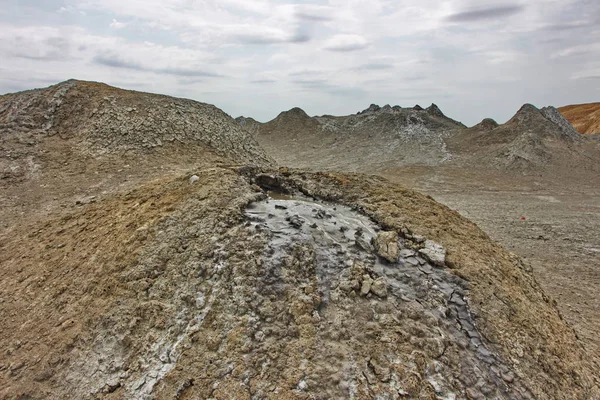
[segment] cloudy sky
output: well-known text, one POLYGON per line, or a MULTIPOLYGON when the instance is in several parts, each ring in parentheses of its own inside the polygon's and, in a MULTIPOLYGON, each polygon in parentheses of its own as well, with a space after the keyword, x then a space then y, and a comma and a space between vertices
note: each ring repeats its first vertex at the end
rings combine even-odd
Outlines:
POLYGON ((492 2, 476 0, 97 0, 2 0, 0 11, 0 93, 47 86, 69 78, 102 81, 119 87, 168 94, 215 104, 233 116, 244 115, 266 121, 297 105, 311 114, 350 114, 365 108, 371 103, 407 106, 437 104, 449 116, 471 125, 488 116, 504 122, 526 101, 538 106, 600 101, 600 0, 523 0, 492 2))

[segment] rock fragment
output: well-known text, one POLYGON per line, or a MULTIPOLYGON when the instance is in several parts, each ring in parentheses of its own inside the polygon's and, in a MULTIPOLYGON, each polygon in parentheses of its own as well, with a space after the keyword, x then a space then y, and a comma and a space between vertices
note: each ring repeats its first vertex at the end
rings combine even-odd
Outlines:
POLYGON ((381 277, 380 277, 373 282, 371 286, 370 291, 380 298, 384 298, 387 297, 387 284, 385 278, 381 277))
POLYGON ((445 248, 439 244, 431 240, 426 240, 424 248, 419 250, 419 254, 428 260, 432 263, 439 266, 443 266, 445 262, 446 252, 445 248))
POLYGON ((373 280, 368 274, 364 274, 366 275, 363 275, 363 279, 361 287, 361 295, 366 296, 371 290, 373 282, 373 280))
POLYGON ((378 233, 373 243, 376 251, 379 256, 385 259, 390 262, 397 262, 399 255, 398 236, 397 232, 393 231, 383 231, 378 233))
POLYGON ((200 178, 196 175, 192 175, 189 179, 189 183, 192 184, 196 183, 200 178))
POLYGON ((293 215, 293 216, 286 218, 286 219, 292 227, 297 228, 295 229, 300 229, 304 223, 304 221, 301 217, 297 215, 293 215))

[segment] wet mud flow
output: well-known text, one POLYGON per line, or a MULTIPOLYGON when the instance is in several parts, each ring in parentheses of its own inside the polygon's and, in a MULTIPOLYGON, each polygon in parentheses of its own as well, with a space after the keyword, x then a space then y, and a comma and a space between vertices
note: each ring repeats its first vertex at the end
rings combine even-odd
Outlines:
MULTIPOLYGON (((336 300, 335 290, 350 280, 356 265, 361 265, 372 280, 371 285, 379 281, 385 282, 385 293, 376 293, 375 287, 370 291, 361 286, 363 296, 376 294, 391 301, 395 301, 400 316, 404 309, 413 309, 416 304, 435 319, 435 328, 459 348, 461 373, 458 378, 465 387, 474 388, 469 394, 472 398, 496 398, 519 399, 532 397, 520 384, 516 376, 491 348, 478 331, 476 321, 468 306, 468 285, 464 280, 449 272, 445 266, 436 265, 428 260, 417 250, 410 248, 401 237, 398 242, 400 251, 396 262, 390 262, 378 256, 373 245, 374 239, 382 229, 366 216, 346 206, 316 201, 305 198, 269 193, 268 199, 248 205, 246 214, 253 228, 268 234, 269 241, 265 254, 265 281, 275 286, 280 283, 281 265, 299 244, 312 246, 315 254, 315 268, 323 307, 336 300)), ((460 398, 460 394, 447 392, 443 389, 449 383, 444 374, 433 370, 428 372, 428 379, 443 398, 460 398)))

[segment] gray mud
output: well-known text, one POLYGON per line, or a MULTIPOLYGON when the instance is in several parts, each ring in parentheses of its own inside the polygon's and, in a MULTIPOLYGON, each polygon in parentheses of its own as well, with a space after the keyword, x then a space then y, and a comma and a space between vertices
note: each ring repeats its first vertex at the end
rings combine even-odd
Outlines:
POLYGON ((442 336, 454 343, 459 350, 459 372, 452 375, 442 372, 442 365, 428 371, 427 379, 435 389, 438 398, 450 399, 467 397, 472 398, 497 398, 516 399, 531 398, 529 391, 520 385, 517 377, 494 351, 478 331, 476 319, 468 307, 468 282, 449 272, 445 266, 434 265, 420 255, 417 249, 410 248, 404 239, 399 239, 400 256, 397 262, 389 262, 376 254, 372 244, 373 237, 382 229, 367 217, 346 206, 312 201, 306 198, 296 198, 271 194, 267 200, 250 204, 246 211, 251 227, 268 235, 269 241, 266 251, 265 274, 263 281, 271 292, 278 293, 277 285, 281 282, 282 265, 297 245, 308 245, 315 250, 315 268, 322 300, 321 309, 327 308, 330 303, 335 301, 340 292, 336 290, 352 279, 352 267, 362 264, 373 281, 385 279, 387 294, 377 296, 372 292, 359 292, 368 299, 384 300, 394 302, 399 314, 406 318, 415 307, 434 320, 432 328, 443 331, 442 336), (462 394, 449 389, 457 384, 452 379, 458 379, 463 389, 462 394))

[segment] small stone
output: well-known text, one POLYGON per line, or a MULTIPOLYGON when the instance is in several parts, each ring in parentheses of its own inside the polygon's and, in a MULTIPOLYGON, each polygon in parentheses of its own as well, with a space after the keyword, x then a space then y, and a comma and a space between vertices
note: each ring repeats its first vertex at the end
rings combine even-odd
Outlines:
POLYGON ((379 256, 385 259, 390 262, 397 262, 399 256, 398 237, 397 232, 393 231, 383 231, 378 233, 373 243, 376 251, 379 256))
POLYGON ((423 236, 419 235, 413 235, 413 241, 417 243, 422 243, 426 240, 425 239, 423 236))
POLYGON ((290 217, 289 217, 288 221, 291 226, 297 229, 300 229, 304 223, 304 220, 300 217, 298 215, 294 215, 290 217))
POLYGON ((425 258, 435 265, 443 266, 445 262, 446 252, 443 246, 435 242, 430 240, 425 240, 425 247, 419 250, 419 253, 425 258))
POLYGON ((316 213, 315 217, 319 219, 324 219, 327 215, 327 213, 323 210, 320 209, 316 211, 316 213))
POLYGON ((482 356, 487 357, 491 356, 492 354, 491 352, 484 347, 482 346, 481 345, 478 349, 478 351, 482 356))
POLYGON ((431 265, 427 264, 426 264, 419 266, 419 270, 428 275, 433 273, 431 265))
POLYGON ((275 209, 285 210, 288 208, 282 205, 276 204, 275 207, 275 209))
POLYGON ((192 175, 189 179, 189 183, 192 184, 196 183, 200 178, 196 175, 192 175))
POLYGON ((481 399, 485 399, 485 397, 481 392, 476 389, 470 388, 468 388, 467 391, 467 398, 475 400, 481 399))
POLYGON ((372 245, 361 235, 362 236, 356 236, 355 234, 355 242, 356 246, 368 252, 372 252, 374 250, 372 245))
POLYGON ((460 306, 462 306, 466 305, 466 303, 461 296, 455 293, 453 293, 450 299, 450 302, 460 306))
POLYGON ((362 294, 360 295, 366 296, 371 290, 373 281, 372 278, 371 279, 369 275, 364 275, 363 278, 361 289, 360 293, 362 294))
POLYGON ((414 251, 410 249, 403 249, 399 251, 399 256, 403 258, 411 257, 415 255, 415 251, 414 251))
POLYGON ((515 378, 513 373, 512 372, 508 372, 506 373, 502 373, 502 375, 501 375, 503 380, 508 383, 512 383, 513 382, 515 378))
POLYGON ((407 257, 405 261, 409 264, 413 266, 418 266, 419 264, 418 260, 414 257, 407 257))
POLYGON ((381 277, 380 277, 373 282, 371 286, 370 291, 374 293, 377 297, 383 298, 387 297, 387 286, 385 278, 381 277))
POLYGON ((298 390, 304 391, 305 390, 308 388, 307 382, 303 380, 298 383, 298 390))

